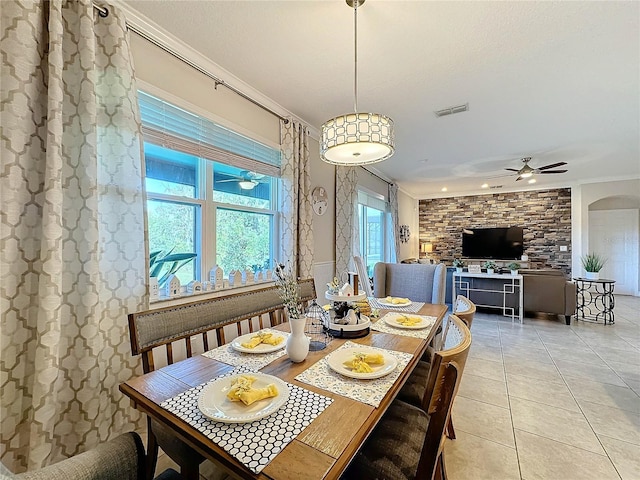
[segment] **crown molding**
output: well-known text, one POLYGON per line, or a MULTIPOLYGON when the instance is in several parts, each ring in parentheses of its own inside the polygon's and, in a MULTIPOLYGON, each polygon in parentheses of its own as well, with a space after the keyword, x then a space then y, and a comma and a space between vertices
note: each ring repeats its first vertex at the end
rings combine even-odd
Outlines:
POLYGON ((285 108, 258 90, 251 86, 198 51, 164 29, 146 17, 122 0, 113 0, 114 5, 124 12, 127 24, 149 36, 155 41, 174 51, 231 86, 235 88, 254 100, 284 117, 290 117, 306 126, 309 130, 309 134, 315 139, 319 139, 319 130, 285 108))

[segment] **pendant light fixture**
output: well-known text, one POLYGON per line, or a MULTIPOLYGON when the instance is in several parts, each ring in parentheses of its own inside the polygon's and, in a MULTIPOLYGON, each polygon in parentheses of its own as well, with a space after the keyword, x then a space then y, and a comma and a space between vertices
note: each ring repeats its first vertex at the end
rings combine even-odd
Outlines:
POLYGON ((358 7, 364 4, 365 0, 346 0, 347 4, 354 9, 354 113, 339 116, 325 122, 321 127, 320 152, 321 159, 328 163, 345 166, 354 166, 372 164, 385 160, 394 154, 394 141, 393 120, 385 115, 374 113, 358 113, 358 82, 357 59, 357 13, 358 7))

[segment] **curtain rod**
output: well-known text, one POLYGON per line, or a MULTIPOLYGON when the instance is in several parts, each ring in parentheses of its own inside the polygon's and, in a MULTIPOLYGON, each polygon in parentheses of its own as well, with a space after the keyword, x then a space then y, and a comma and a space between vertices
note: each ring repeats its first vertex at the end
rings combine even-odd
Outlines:
MULTIPOLYGON (((228 84, 223 80, 217 77, 190 60, 159 42, 144 32, 127 22, 127 29, 153 44, 161 49, 214 81, 215 90, 220 84, 241 97, 281 120, 286 124, 289 123, 289 119, 282 116, 276 112, 255 100, 236 88, 228 84)), ((109 12, 108 8, 99 6, 94 3, 93 7, 98 13, 100 17, 104 18, 108 16, 109 12)))
POLYGON ((381 180, 389 185, 393 185, 393 182, 391 182, 385 179, 374 173, 368 169, 363 166, 361 168, 373 176, 381 180))

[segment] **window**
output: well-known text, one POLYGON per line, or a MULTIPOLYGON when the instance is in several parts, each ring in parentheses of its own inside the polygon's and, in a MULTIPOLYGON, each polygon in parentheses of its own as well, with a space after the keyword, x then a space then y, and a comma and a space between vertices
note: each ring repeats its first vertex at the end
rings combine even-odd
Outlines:
POLYGON ((175 274, 183 285, 194 279, 208 280, 208 271, 215 265, 222 266, 226 277, 231 270, 271 268, 277 245, 277 220, 276 197, 280 152, 149 95, 139 91, 145 150, 147 202, 150 252, 177 253, 197 253, 196 257, 183 265, 175 274))
POLYGON ((386 243, 386 236, 387 206, 385 200, 380 196, 370 194, 363 191, 358 191, 358 216, 360 236, 360 249, 362 257, 367 268, 368 275, 372 278, 375 263, 385 261, 386 243))

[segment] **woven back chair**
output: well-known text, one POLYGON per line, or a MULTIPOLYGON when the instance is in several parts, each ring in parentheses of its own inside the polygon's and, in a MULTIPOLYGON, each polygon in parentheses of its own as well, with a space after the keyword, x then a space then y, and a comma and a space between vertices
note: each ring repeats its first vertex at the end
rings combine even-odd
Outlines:
MULTIPOLYGON (((264 320, 268 318, 270 327, 279 324, 285 317, 283 304, 277 286, 270 286, 244 292, 227 294, 218 297, 195 301, 184 304, 128 314, 132 355, 142 355, 143 369, 145 373, 153 371, 157 364, 154 354, 164 353, 163 363, 170 364, 194 355, 193 343, 201 343, 202 351, 208 351, 212 345, 219 346, 226 344, 225 327, 236 325, 235 334, 240 335, 264 328, 264 320)), ((187 480, 199 480, 199 465, 205 459, 194 450, 176 437, 171 430, 160 423, 148 417, 147 477, 153 479, 159 446, 180 466, 182 477, 187 480)), ((305 306, 316 297, 313 278, 299 281, 301 303, 305 306)))
POLYGON ((427 398, 428 411, 399 400, 394 401, 354 459, 342 478, 347 479, 382 478, 386 480, 446 479, 444 456, 445 431, 471 342, 469 331, 461 320, 454 318, 451 324, 451 335, 458 338, 457 345, 447 350, 436 352, 434 356, 433 387, 427 398))
POLYGON ((471 327, 476 310, 476 305, 470 300, 466 297, 462 295, 458 295, 456 301, 453 306, 453 313, 459 318, 464 321, 468 328, 471 329, 471 327))

